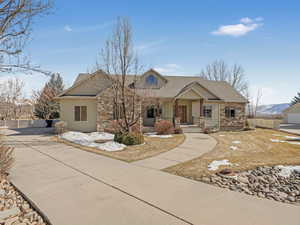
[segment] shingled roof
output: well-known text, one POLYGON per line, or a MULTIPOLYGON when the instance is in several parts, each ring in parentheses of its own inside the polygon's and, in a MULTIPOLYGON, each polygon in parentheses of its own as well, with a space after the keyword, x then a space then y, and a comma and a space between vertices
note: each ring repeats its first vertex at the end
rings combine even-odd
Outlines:
MULTIPOLYGON (((243 96, 230 85, 226 82, 222 81, 213 81, 207 80, 197 76, 174 76, 162 75, 166 81, 165 85, 159 89, 151 89, 151 92, 156 96, 162 98, 173 98, 185 90, 189 88, 192 84, 197 83, 206 89, 217 98, 213 100, 218 100, 228 102, 232 102, 245 103, 248 101, 243 96)), ((75 81, 73 85, 78 85, 80 82, 83 83, 85 79, 89 78, 93 75, 89 74, 79 74, 75 81)), ((128 84, 132 83, 136 77, 132 75, 128 75, 128 84)), ((69 95, 65 91, 64 96, 69 95)))

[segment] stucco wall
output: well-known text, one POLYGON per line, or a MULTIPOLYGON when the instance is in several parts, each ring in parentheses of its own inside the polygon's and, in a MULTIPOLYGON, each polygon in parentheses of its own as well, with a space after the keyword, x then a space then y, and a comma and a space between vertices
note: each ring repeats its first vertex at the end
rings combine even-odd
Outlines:
POLYGON ((87 100, 89 99, 83 100, 76 99, 72 100, 60 100, 60 119, 63 121, 67 122, 68 129, 71 130, 85 132, 91 132, 96 131, 96 100, 87 100), (74 108, 76 106, 87 106, 87 121, 75 121, 74 108))

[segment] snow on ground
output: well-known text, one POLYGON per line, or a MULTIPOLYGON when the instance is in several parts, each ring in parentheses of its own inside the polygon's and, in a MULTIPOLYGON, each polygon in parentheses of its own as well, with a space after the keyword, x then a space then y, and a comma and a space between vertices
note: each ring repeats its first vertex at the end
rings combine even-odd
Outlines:
POLYGON ((277 139, 270 139, 271 142, 276 143, 283 143, 286 142, 278 139, 277 139))
POLYGON ((300 173, 300 166, 284 166, 280 165, 276 167, 279 168, 281 171, 277 174, 279 175, 286 178, 290 176, 293 171, 295 171, 299 173, 300 173))
POLYGON ((231 165, 233 164, 228 161, 230 160, 225 159, 223 160, 215 160, 208 165, 208 170, 213 171, 217 170, 219 167, 219 166, 226 165, 231 165))
POLYGON ((236 140, 231 143, 235 144, 240 144, 242 142, 240 141, 236 140))
POLYGON ((226 135, 219 135, 220 137, 224 137, 226 135))
POLYGON ((170 138, 174 136, 170 135, 163 135, 151 134, 153 135, 148 135, 148 137, 152 137, 163 138, 170 138))
POLYGON ((114 135, 109 133, 101 132, 95 132, 88 134, 83 133, 79 132, 70 131, 65 133, 60 136, 61 138, 74 143, 85 146, 90 147, 92 147, 107 151, 118 151, 122 150, 127 146, 113 141, 114 135), (102 143, 97 143, 94 141, 102 139, 100 140, 108 140, 108 142, 102 143))
POLYGON ((234 146, 230 146, 230 150, 233 150, 234 151, 238 149, 238 147, 234 146))
POLYGON ((276 143, 286 143, 294 145, 300 145, 300 142, 291 141, 287 141, 276 139, 270 139, 271 142, 276 143))
POLYGON ((285 136, 285 138, 291 140, 296 141, 300 141, 300 137, 290 136, 285 136))

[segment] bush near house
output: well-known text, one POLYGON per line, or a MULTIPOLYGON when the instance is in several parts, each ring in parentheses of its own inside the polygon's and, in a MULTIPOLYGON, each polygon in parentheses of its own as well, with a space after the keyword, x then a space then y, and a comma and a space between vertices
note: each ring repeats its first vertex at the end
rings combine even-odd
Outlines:
POLYGON ((155 131, 156 131, 158 135, 165 135, 172 134, 174 133, 174 129, 173 124, 169 121, 165 120, 161 120, 155 123, 155 131))
POLYGON ((142 133, 138 132, 132 132, 125 134, 123 133, 119 133, 115 134, 114 139, 114 141, 124 144, 128 146, 133 145, 143 144, 144 142, 144 137, 142 133))

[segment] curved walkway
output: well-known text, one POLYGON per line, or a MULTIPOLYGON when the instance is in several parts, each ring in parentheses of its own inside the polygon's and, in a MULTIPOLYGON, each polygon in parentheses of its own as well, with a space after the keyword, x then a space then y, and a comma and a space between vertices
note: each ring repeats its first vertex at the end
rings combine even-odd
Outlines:
MULTIPOLYGON (((32 135, 12 132, 8 138, 11 145, 15 145, 16 162, 11 174, 12 182, 40 208, 54 225, 136 225, 268 225, 299 225, 300 219, 299 207, 268 200, 260 199, 247 195, 230 191, 156 170, 134 165, 99 155, 79 150, 73 147, 53 142, 45 135, 32 135)), ((193 146, 186 146, 187 151, 193 152, 193 146)), ((194 146, 198 148, 203 146, 194 146)))
POLYGON ((210 151, 216 146, 217 142, 215 139, 208 135, 200 133, 185 133, 186 138, 185 141, 179 146, 174 149, 156 156, 142 160, 134 162, 132 164, 148 168, 160 170, 166 168, 198 157, 205 153, 210 151))

